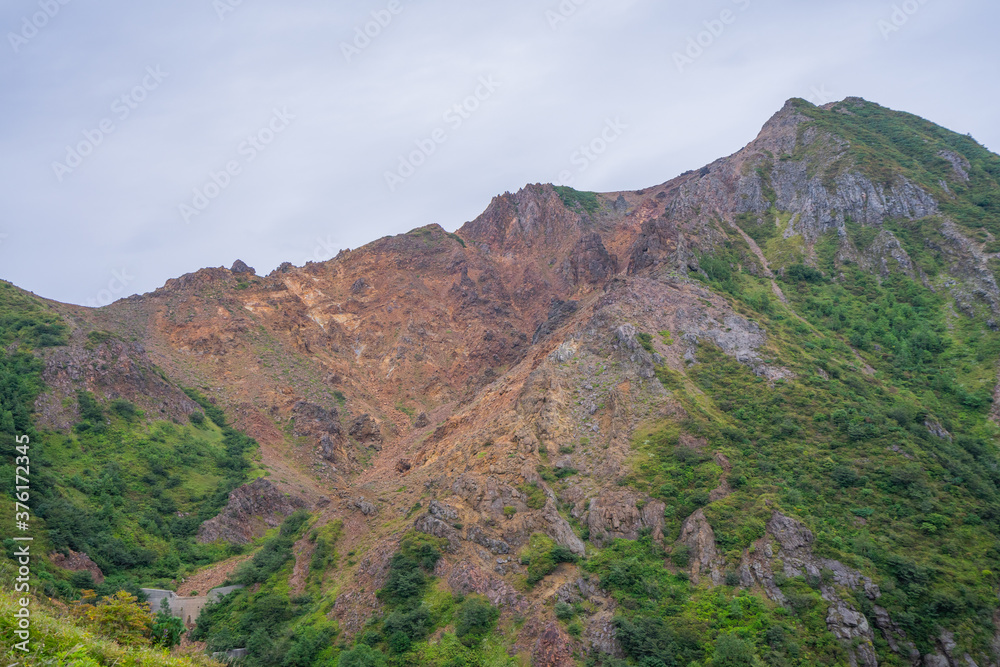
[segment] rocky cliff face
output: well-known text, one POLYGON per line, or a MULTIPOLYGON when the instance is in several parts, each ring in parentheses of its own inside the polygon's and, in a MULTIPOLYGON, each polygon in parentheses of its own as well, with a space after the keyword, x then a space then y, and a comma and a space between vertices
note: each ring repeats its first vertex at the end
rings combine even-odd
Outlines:
MULTIPOLYGON (((582 639, 567 635, 544 604, 557 594, 551 589, 516 590, 527 570, 517 555, 537 532, 577 555, 648 535, 658 545, 682 544, 690 553, 690 579, 695 585, 742 587, 787 604, 774 576, 820 578, 828 630, 841 640, 853 664, 878 665, 878 642, 907 660, 922 655, 879 601, 881 592, 868 574, 814 553, 814 534, 798 519, 773 510, 763 536, 741 555, 735 583, 706 511, 699 509, 671 529, 664 518, 676 509, 634 483, 645 462, 636 448, 650 424, 677 423, 683 431, 693 416, 681 394, 699 395, 685 375, 698 366, 698 346, 710 345, 760 378, 760 391, 803 379, 778 359, 791 334, 775 330, 725 288, 725 276, 739 271, 763 281, 764 292, 785 304, 802 337, 815 331, 790 305, 775 280, 792 266, 814 267, 829 260, 831 281, 856 266, 881 281, 901 273, 945 295, 963 317, 992 318, 1000 301, 987 246, 945 212, 940 192, 902 171, 883 178, 869 169, 854 137, 839 136, 817 117, 868 112, 870 103, 852 99, 823 110, 792 100, 768 122, 754 142, 735 154, 658 186, 634 192, 592 194, 536 185, 496 197, 484 213, 451 235, 435 225, 377 241, 325 263, 283 267, 263 278, 244 265, 200 271, 169 282, 163 289, 95 311, 60 307, 80 327, 111 331, 123 339, 58 352, 47 359, 47 379, 56 390, 38 404, 49 425, 65 426, 73 421, 57 407, 70 388, 85 385, 109 397, 126 396, 174 418, 197 407, 153 373, 153 364, 180 385, 201 388, 262 444, 262 464, 277 474, 234 492, 224 512, 201 527, 199 539, 246 543, 299 506, 345 522, 344 549, 367 553, 356 568, 345 570, 334 612, 347 633, 356 633, 381 604, 371 593, 380 586, 403 527, 445 539, 449 548, 439 572, 455 591, 480 593, 507 611, 532 616, 521 642, 539 664, 567 665, 574 650, 590 645, 621 655, 612 631, 613 599, 583 584, 584 598, 601 601, 602 610, 586 619, 582 639), (917 245, 899 229, 918 222, 934 232, 917 245), (943 269, 931 275, 924 252, 938 253, 943 269)), ((722 473, 706 491, 704 503, 723 503, 733 493, 731 464, 722 452, 709 452, 722 473)), ((941 157, 954 191, 974 171, 966 156, 950 151, 941 157)), ((940 641, 941 655, 959 654, 940 641)))

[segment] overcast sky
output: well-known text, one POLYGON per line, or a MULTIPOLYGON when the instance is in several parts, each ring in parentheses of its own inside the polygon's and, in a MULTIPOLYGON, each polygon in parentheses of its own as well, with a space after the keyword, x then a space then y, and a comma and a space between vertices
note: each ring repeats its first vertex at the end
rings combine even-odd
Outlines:
POLYGON ((611 191, 654 185, 742 148, 790 96, 822 103, 853 95, 915 113, 1000 149, 999 45, 995 37, 1000 8, 996 0, 853 1, 725 0, 694 2, 635 0, 492 1, 376 0, 340 4, 310 0, 174 0, 159 2, 64 0, 4 0, 0 7, 0 241, 0 277, 48 298, 91 305, 155 289, 168 279, 207 266, 230 266, 238 257, 265 274, 284 261, 326 260, 343 249, 434 222, 452 231, 481 212, 494 195, 535 182, 564 182, 582 190, 611 191))

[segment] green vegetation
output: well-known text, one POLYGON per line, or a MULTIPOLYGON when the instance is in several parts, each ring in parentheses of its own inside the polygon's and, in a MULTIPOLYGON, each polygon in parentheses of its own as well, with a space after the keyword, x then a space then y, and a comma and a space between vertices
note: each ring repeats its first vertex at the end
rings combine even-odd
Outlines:
MULTIPOLYGON (((848 663, 846 653, 837 639, 827 631, 825 622, 826 606, 819 603, 819 593, 806 585, 801 610, 794 613, 770 602, 760 595, 726 585, 713 588, 704 586, 692 587, 686 576, 671 574, 663 565, 664 552, 648 535, 636 541, 614 540, 610 546, 591 557, 582 565, 585 571, 599 578, 601 587, 611 592, 621 610, 614 620, 616 635, 626 655, 640 665, 651 664, 684 667, 693 664, 718 665, 750 665, 763 664, 788 666, 841 665, 848 663)), ((600 665, 618 665, 605 655, 600 665)), ((785 582, 785 589, 790 593, 795 585, 785 582)), ((593 656, 595 664, 603 657, 593 656)))
MULTIPOLYGON (((309 519, 308 513, 301 511, 287 517, 276 534, 265 541, 252 559, 243 563, 230 583, 245 583, 249 588, 237 590, 216 603, 211 603, 204 608, 191 635, 197 641, 206 641, 209 651, 225 651, 236 648, 247 648, 251 653, 244 663, 250 667, 269 665, 296 667, 322 663, 334 657, 335 651, 332 641, 337 631, 336 625, 325 617, 333 602, 318 595, 308 594, 290 598, 288 584, 293 562, 292 546, 305 530, 309 519)), ((322 572, 310 571, 310 578, 322 576, 322 572)), ((326 536, 335 534, 337 529, 331 529, 326 536)))
POLYGON ((578 211, 584 212, 592 216, 601 210, 601 202, 597 193, 584 191, 579 191, 567 186, 554 186, 554 189, 566 207, 578 211))
POLYGON ((218 664, 203 656, 171 657, 165 648, 174 644, 175 632, 169 632, 162 624, 162 619, 152 616, 145 605, 140 606, 135 598, 122 592, 100 600, 93 599, 66 607, 55 607, 37 596, 31 600, 31 637, 26 654, 14 646, 19 641, 14 633, 18 623, 15 613, 21 608, 19 601, 21 594, 14 593, 15 570, 10 563, 0 561, 0 634, 5 640, 0 646, 0 659, 6 664, 64 665, 78 667, 118 666, 131 667, 207 667, 218 664))
POLYGON ((562 563, 576 563, 579 558, 566 547, 556 544, 553 539, 542 533, 535 533, 530 536, 529 542, 522 550, 520 554, 520 562, 527 566, 527 581, 528 585, 534 585, 553 572, 562 563))
MULTIPOLYGON (((847 100, 836 105, 828 112, 799 99, 797 109, 811 120, 799 128, 800 135, 811 126, 837 135, 850 142, 850 158, 862 172, 877 182, 891 186, 899 173, 927 190, 939 204, 942 212, 960 224, 973 230, 984 230, 996 235, 1000 234, 1000 158, 969 136, 955 133, 914 115, 891 110, 874 103, 847 100), (968 162, 968 181, 956 176, 954 168, 941 152, 962 155, 968 162), (948 192, 942 185, 942 181, 947 182, 948 192)), ((794 159, 804 159, 809 149, 800 142, 794 159)))
MULTIPOLYGON (((70 433, 37 432, 31 414, 35 399, 44 389, 41 363, 33 351, 66 343, 64 324, 37 301, 5 283, 0 283, 0 498, 6 503, 13 493, 16 436, 30 437, 33 520, 37 553, 71 550, 87 553, 108 577, 96 590, 102 597, 123 589, 137 594, 140 583, 168 580, 230 554, 225 547, 199 544, 193 538, 199 524, 222 509, 231 490, 246 480, 252 469, 248 456, 257 443, 225 425, 224 415, 216 408, 210 413, 223 427, 165 422, 146 423, 144 414, 127 399, 105 401, 84 390, 75 394, 80 420, 70 433)), ((82 588, 96 588, 85 574, 69 574, 38 561, 35 572, 41 589, 47 596, 78 599, 82 588)), ((110 338, 92 331, 87 343, 101 344, 110 338)), ((14 552, 13 540, 3 541, 2 559, 14 552)))

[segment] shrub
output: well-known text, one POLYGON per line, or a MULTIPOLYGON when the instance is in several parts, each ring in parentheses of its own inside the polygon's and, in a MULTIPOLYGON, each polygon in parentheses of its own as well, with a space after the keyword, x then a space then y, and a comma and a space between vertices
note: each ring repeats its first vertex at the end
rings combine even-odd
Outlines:
POLYGON ((149 644, 154 621, 146 605, 140 603, 137 597, 125 591, 120 591, 112 595, 103 598, 94 606, 85 606, 85 616, 98 633, 127 646, 149 644))
POLYGON ((441 556, 441 539, 418 533, 411 533, 401 540, 400 548, 391 558, 389 574, 385 584, 378 592, 377 596, 391 608, 406 608, 415 606, 419 601, 429 581, 428 576, 441 556))
POLYGON ((670 558, 672 563, 679 568, 688 568, 690 561, 690 548, 685 544, 678 544, 673 547, 670 558))
POLYGON ((503 511, 504 516, 509 519, 513 517, 517 513, 517 508, 513 506, 504 506, 503 511))
POLYGON ((456 634, 466 646, 472 647, 478 644, 484 636, 492 630, 499 616, 499 611, 488 602, 483 596, 468 596, 460 605, 456 613, 456 623, 455 630, 456 634))
POLYGON ((715 653, 711 663, 713 667, 752 667, 757 664, 752 648, 746 641, 734 634, 722 634, 715 644, 715 653))
POLYGON ((526 496, 525 504, 531 509, 538 510, 543 508, 547 502, 547 497, 543 489, 536 483, 525 484, 518 487, 521 492, 526 496))
POLYGON ((533 585, 555 570, 560 563, 574 563, 579 559, 567 548, 557 544, 549 537, 541 533, 535 533, 530 537, 529 542, 521 554, 521 561, 528 566, 527 582, 533 585))
POLYGON ((386 667, 387 663, 384 654, 380 651, 364 644, 360 644, 352 649, 341 653, 338 659, 337 667, 386 667))
POLYGON ((575 615, 575 611, 572 605, 558 600, 555 604, 554 610, 556 617, 560 620, 570 620, 575 615))

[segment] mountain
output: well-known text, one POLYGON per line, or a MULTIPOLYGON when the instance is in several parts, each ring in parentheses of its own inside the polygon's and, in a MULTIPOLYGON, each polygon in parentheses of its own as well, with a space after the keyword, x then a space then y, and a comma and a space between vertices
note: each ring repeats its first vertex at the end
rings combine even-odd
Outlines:
MULTIPOLYGON (((665 183, 633 192, 593 193, 539 184, 496 197, 483 214, 451 234, 433 224, 301 267, 286 264, 264 277, 243 263, 184 275, 156 291, 95 310, 47 301, 5 284, 0 292, 4 461, 13 461, 15 434, 33 434, 38 548, 62 554, 39 566, 43 593, 70 601, 96 585, 98 595, 153 586, 192 596, 228 581, 248 586, 202 612, 190 639, 211 652, 247 648, 251 665, 504 664, 572 665, 999 665, 998 560, 1000 556, 997 378, 1000 355, 1000 158, 970 138, 856 97, 820 107, 790 99, 745 149, 665 183)), ((14 493, 12 465, 4 469, 1 492, 14 493)))

